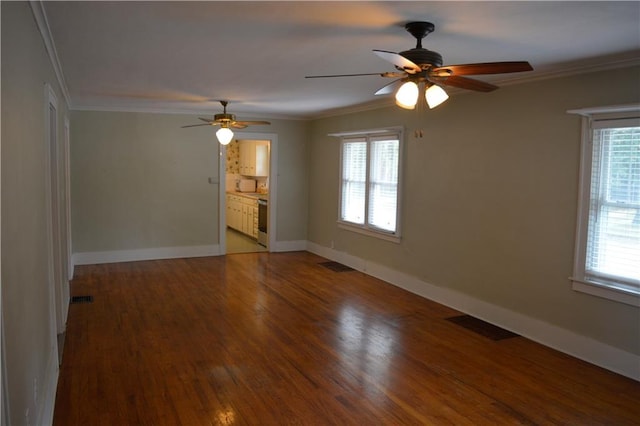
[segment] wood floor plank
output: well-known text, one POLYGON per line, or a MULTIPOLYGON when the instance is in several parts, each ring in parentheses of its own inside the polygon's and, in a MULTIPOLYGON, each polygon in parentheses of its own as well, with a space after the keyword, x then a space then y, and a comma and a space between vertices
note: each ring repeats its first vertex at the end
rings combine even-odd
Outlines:
POLYGON ((320 265, 327 260, 307 252, 238 254, 217 257, 78 266, 71 287, 72 295, 93 295, 93 303, 71 304, 54 416, 54 425, 405 425, 420 424, 627 425, 640 424, 640 384, 520 337, 494 341, 446 320, 461 313, 355 271, 337 272, 320 265))

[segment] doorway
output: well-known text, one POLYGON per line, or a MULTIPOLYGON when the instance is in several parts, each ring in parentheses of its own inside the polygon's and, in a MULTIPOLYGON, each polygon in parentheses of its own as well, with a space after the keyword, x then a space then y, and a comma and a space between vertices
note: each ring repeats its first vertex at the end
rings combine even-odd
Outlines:
POLYGON ((275 156, 277 140, 275 135, 238 132, 232 142, 225 147, 220 145, 220 250, 221 254, 260 252, 272 251, 272 246, 275 234, 275 217, 276 165, 275 156))

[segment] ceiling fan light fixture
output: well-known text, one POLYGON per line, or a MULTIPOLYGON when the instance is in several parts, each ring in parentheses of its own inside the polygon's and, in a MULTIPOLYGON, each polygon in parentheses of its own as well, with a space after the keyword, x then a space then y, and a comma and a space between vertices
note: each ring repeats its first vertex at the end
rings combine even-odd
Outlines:
POLYGON ((425 98, 430 109, 434 108, 446 101, 449 97, 445 90, 440 87, 440 86, 433 84, 425 92, 425 98))
POLYGON ((407 81, 399 88, 395 95, 396 103, 399 106, 406 109, 414 109, 417 103, 419 95, 419 90, 418 86, 415 82, 411 81, 407 81))
POLYGON ((231 141, 234 135, 233 131, 227 127, 222 127, 216 131, 216 135, 218 140, 220 144, 224 145, 228 145, 231 141))

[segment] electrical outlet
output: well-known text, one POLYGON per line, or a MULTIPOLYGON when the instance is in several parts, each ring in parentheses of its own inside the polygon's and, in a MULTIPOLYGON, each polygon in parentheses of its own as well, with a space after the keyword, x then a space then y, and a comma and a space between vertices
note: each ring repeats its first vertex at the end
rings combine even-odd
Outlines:
POLYGON ((334 249, 334 242, 332 239, 331 244, 331 249, 334 249))

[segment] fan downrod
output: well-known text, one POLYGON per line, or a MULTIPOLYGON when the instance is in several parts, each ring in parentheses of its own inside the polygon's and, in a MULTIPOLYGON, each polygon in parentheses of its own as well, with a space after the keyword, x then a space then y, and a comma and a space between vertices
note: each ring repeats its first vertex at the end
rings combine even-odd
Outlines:
POLYGON ((424 21, 418 21, 414 22, 410 22, 405 25, 405 29, 416 38, 417 42, 416 48, 422 48, 422 39, 432 32, 434 31, 435 27, 433 23, 424 21))
POLYGON ((214 117, 214 121, 220 121, 218 122, 228 123, 232 121, 235 121, 235 115, 233 114, 227 114, 226 112, 226 108, 228 104, 228 101, 224 100, 219 101, 223 107, 223 113, 221 114, 215 114, 214 117))

